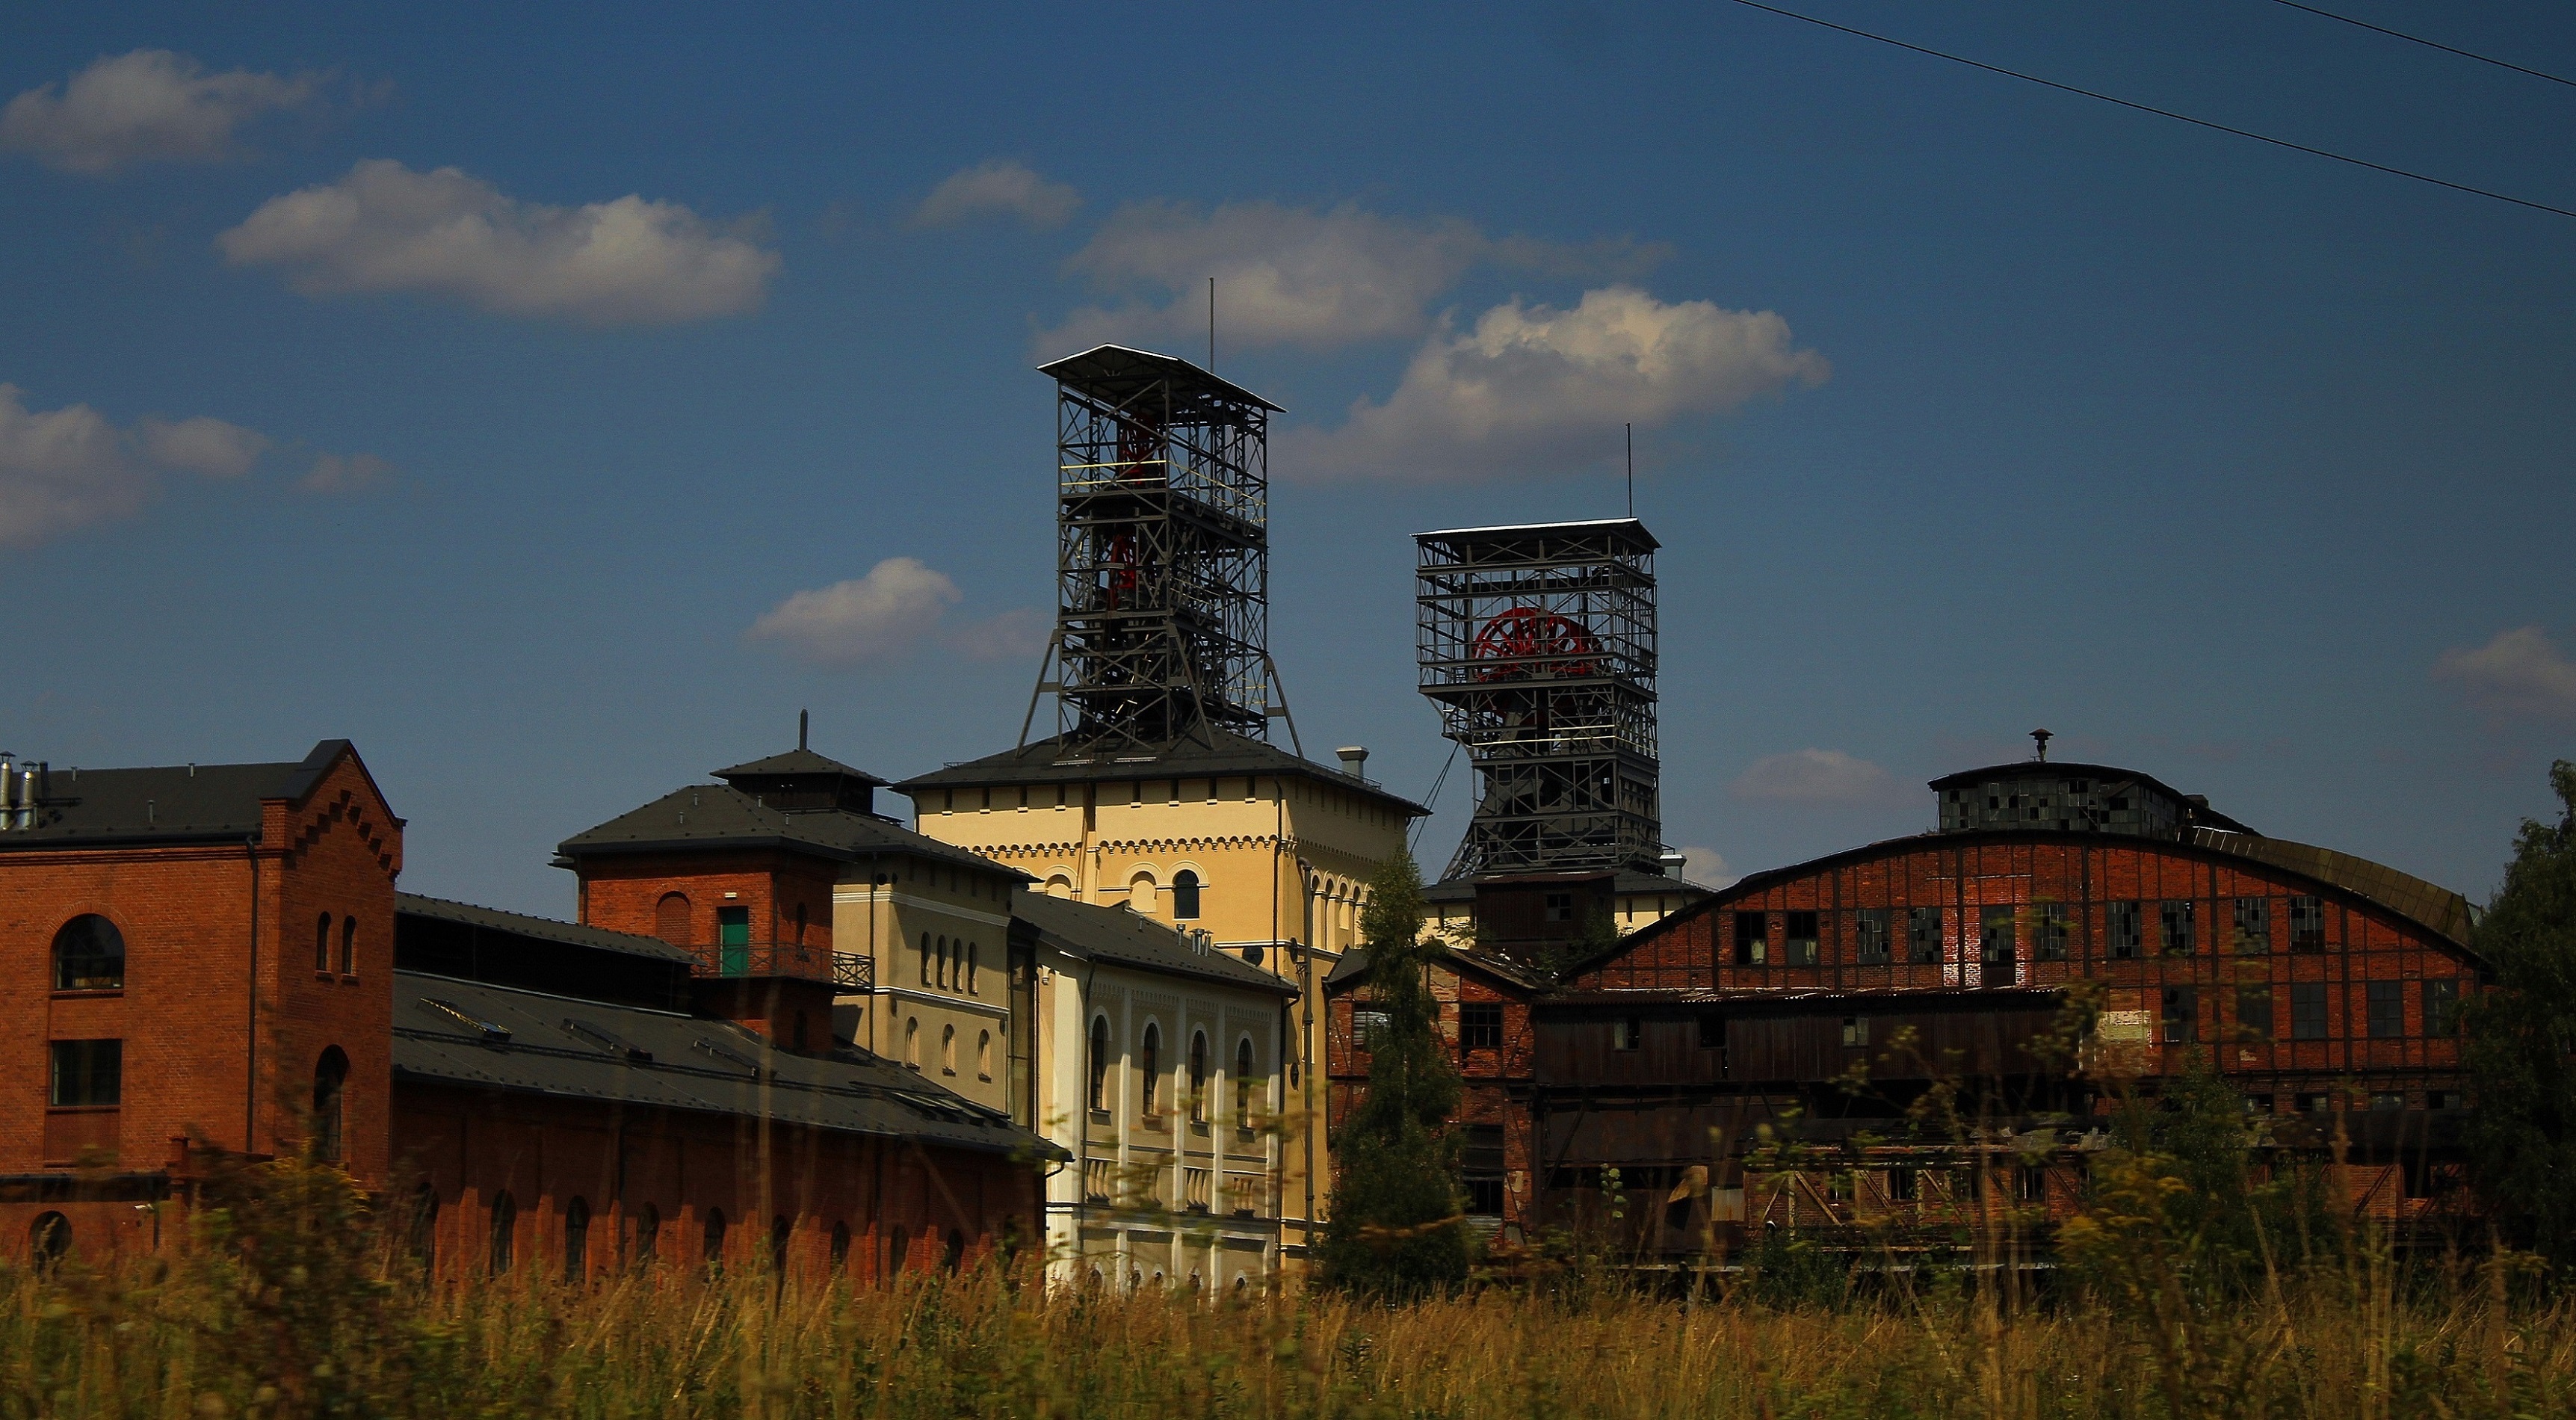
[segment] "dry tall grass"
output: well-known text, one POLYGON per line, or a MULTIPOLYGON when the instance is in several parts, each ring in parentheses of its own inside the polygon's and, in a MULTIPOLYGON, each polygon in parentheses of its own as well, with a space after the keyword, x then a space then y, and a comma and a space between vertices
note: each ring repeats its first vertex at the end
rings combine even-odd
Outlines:
POLYGON ((433 1290, 399 1282, 293 1300, 269 1317, 341 1338, 337 1349, 290 1344, 249 1316, 239 1276, 201 1253, 96 1275, 0 1278, 0 1415, 35 1417, 290 1415, 681 1417, 1006 1416, 2137 1416, 2534 1416, 2576 1413, 2576 1315, 2562 1305, 2512 1306, 2478 1281, 2410 1287, 2385 1267, 2305 1280, 2272 1299, 2205 1320, 2187 1357, 2085 1301, 2004 1310, 1966 1290, 1781 1310, 1740 1298, 1683 1304, 1592 1285, 1549 1298, 1505 1290, 1387 1310, 1312 1295, 1209 1307, 1181 1297, 1048 1294, 989 1273, 909 1280, 894 1289, 803 1289, 748 1274, 714 1281, 652 1272, 578 1289, 518 1277, 433 1290), (340 1329, 330 1319, 352 1309, 369 1314, 340 1329))

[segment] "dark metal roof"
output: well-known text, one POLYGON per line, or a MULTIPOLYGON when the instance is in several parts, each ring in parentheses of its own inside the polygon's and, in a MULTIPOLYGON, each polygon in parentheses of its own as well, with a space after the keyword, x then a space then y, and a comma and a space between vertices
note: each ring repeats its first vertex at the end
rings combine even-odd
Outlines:
POLYGON ((1293 775, 1372 798, 1413 818, 1431 811, 1376 784, 1335 768, 1324 766, 1258 740, 1209 727, 1205 730, 1212 744, 1195 734, 1149 749, 1089 751, 1068 747, 1062 737, 1035 742, 1021 748, 946 766, 895 784, 894 790, 919 800, 922 790, 1039 783, 1116 782, 1161 778, 1268 774, 1293 775))
POLYGON ((2026 760, 1952 773, 1927 782, 1936 795, 1948 789, 1970 787, 1992 781, 2056 777, 2135 782, 2172 800, 2194 822, 2248 834, 2256 830, 2210 807, 2205 796, 2188 795, 2143 772, 2118 766, 2090 763, 2026 760))
POLYGON ((96 844, 152 844, 255 841, 261 833, 263 800, 301 801, 342 755, 355 753, 348 740, 326 738, 300 762, 92 769, 54 769, 43 784, 36 825, 30 829, 0 832, 0 851, 96 844))
POLYGON ((1255 405, 1274 413, 1285 413, 1285 409, 1181 358, 1109 344, 1105 344, 1037 367, 1041 373, 1079 388, 1106 404, 1123 406, 1152 385, 1168 382, 1175 407, 1213 398, 1222 402, 1255 405))
POLYGON ((1414 534, 1417 544, 1449 542, 1484 542, 1505 540, 1523 536, 1566 535, 1589 533, 1619 533, 1648 550, 1659 549, 1660 544, 1638 519, 1620 518, 1449 529, 1414 534))
POLYGON ((962 1098, 888 1061, 853 1049, 822 1058, 771 1051, 761 1037, 730 1022, 413 972, 396 972, 393 1069, 396 1079, 688 1112, 770 1120, 838 1132, 904 1138, 987 1152, 1024 1153, 1033 1160, 1066 1157, 1060 1149, 1009 1122, 1006 1115, 962 1098))
POLYGON ((765 806, 757 796, 724 784, 687 787, 561 842, 557 852, 572 858, 593 854, 729 848, 773 848, 851 862, 879 855, 910 854, 1018 881, 1033 881, 1027 873, 911 831, 878 816, 844 809, 782 809, 765 806))
MULTIPOLYGON (((1547 984, 1513 964, 1502 961, 1485 952, 1445 947, 1445 960, 1453 966, 1487 974, 1507 984, 1533 993, 1546 991, 1547 984)), ((1371 951, 1365 947, 1357 947, 1344 954, 1324 980, 1327 987, 1363 978, 1369 971, 1371 951)))
POLYGON ((1037 929, 1042 940, 1071 956, 1291 996, 1298 988, 1217 946, 1198 952, 1173 928, 1125 909, 1073 902, 1024 891, 1013 913, 1037 929))
POLYGON ((884 786, 890 782, 867 772, 830 759, 816 752, 800 748, 750 762, 712 771, 713 777, 724 780, 743 778, 779 778, 795 776, 833 776, 860 781, 872 786, 884 786))
POLYGON ((405 893, 396 895, 396 915, 439 920, 558 943, 680 963, 695 963, 694 954, 658 939, 405 893))

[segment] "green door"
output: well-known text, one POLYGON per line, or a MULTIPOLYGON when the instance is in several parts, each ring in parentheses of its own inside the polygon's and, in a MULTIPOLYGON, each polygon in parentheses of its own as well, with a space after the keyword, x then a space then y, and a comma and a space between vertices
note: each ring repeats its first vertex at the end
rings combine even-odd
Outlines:
POLYGON ((721 974, 728 976, 747 975, 750 965, 750 935, 749 908, 740 906, 727 906, 718 908, 718 915, 721 974))

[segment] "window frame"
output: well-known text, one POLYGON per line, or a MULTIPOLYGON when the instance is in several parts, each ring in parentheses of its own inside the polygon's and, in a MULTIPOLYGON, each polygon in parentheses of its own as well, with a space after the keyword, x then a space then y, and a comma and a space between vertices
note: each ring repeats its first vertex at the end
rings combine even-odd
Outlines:
POLYGON ((1459 1009, 1459 1046, 1462 1052, 1481 1050, 1499 1051, 1503 1048, 1505 1025, 1504 1006, 1499 1002, 1461 1002, 1459 1009))
POLYGON ((2401 1039, 2405 1037, 2404 1004, 2404 981, 2396 979, 2364 981, 2364 1004, 2365 1038, 2374 1040, 2401 1039))
POLYGON ((103 913, 83 912, 64 920, 53 933, 48 954, 48 974, 54 993, 110 993, 124 990, 131 950, 120 927, 103 913), (113 981, 99 980, 97 964, 112 960, 106 952, 93 952, 67 957, 65 950, 76 927, 85 935, 95 937, 98 930, 83 925, 94 922, 104 929, 106 939, 113 942, 113 981), (89 974, 75 976, 72 968, 76 962, 85 965, 89 974))
POLYGON ((77 1038, 48 1040, 47 1108, 58 1110, 98 1110, 121 1109, 123 1038, 77 1038))

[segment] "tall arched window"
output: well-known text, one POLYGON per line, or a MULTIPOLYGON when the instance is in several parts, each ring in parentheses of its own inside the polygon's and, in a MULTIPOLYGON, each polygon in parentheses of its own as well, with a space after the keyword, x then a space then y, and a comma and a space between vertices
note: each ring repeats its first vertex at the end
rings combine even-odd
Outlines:
POLYGON ((656 904, 656 935, 671 945, 685 947, 693 945, 692 916, 688 899, 683 893, 671 892, 663 895, 656 904))
POLYGON ((905 1066, 916 1070, 920 1068, 919 1045, 918 1041, 920 1024, 917 1017, 911 1017, 906 1020, 903 1044, 905 1066))
POLYGON ((773 1219, 770 1235, 769 1261, 773 1274, 783 1274, 786 1268, 793 1231, 790 1221, 783 1215, 776 1215, 773 1219))
POLYGON ((886 1275, 891 1276, 903 1272, 909 1259, 910 1237, 907 1229, 900 1224, 891 1229, 887 1236, 887 1258, 886 1275))
POLYGON ((53 942, 53 989, 57 991, 110 990, 123 987, 126 947, 120 931, 104 916, 84 913, 69 920, 56 932, 53 942))
POLYGON ((440 1205, 434 1186, 424 1179, 415 1189, 409 1221, 413 1253, 421 1263, 424 1273, 434 1275, 436 1260, 436 1227, 440 1205))
POLYGON ((1239 1042, 1235 1060, 1234 1084, 1235 1103, 1234 1110, 1237 1129, 1248 1129, 1252 1123, 1252 1098, 1254 1063, 1254 1055, 1252 1041, 1247 1037, 1239 1042))
POLYGON ((845 1268, 851 1246, 851 1232, 847 1222, 836 1221, 830 1234, 829 1255, 831 1268, 837 1273, 845 1268))
POLYGON ((355 935, 357 924, 353 915, 343 918, 340 936, 339 970, 342 975, 353 975, 355 971, 355 935))
POLYGON ((498 1193, 491 1206, 490 1220, 489 1269, 494 1276, 505 1274, 510 1270, 514 1256, 516 1209, 515 1200, 508 1191, 498 1193))
POLYGON ((1191 1122, 1203 1124, 1206 1120, 1206 1088, 1209 1075, 1209 1056, 1208 1041, 1204 1032, 1194 1032, 1189 1051, 1189 1090, 1188 1105, 1191 1122))
POLYGON ((315 969, 318 973, 331 971, 331 936, 332 914, 325 912, 319 915, 316 931, 315 946, 315 969))
POLYGON ((920 937, 920 984, 925 987, 932 985, 932 936, 926 932, 920 937))
POLYGON ((942 1027, 941 1050, 941 1063, 944 1074, 954 1076, 957 1070, 956 1038, 958 1033, 953 1023, 942 1027))
POLYGON ((577 1284, 585 1280, 587 1273, 587 1235, 591 1221, 591 1211, 585 1200, 576 1196, 566 1204, 564 1212, 564 1276, 567 1281, 577 1284))
POLYGON ((937 972, 936 985, 944 990, 950 986, 950 940, 942 936, 937 939, 937 972))
POLYGON ((967 994, 972 995, 978 994, 978 978, 980 963, 980 944, 970 942, 967 947, 964 984, 967 994))
POLYGON ((69 1255, 72 1245, 72 1231, 67 1217, 59 1211, 46 1211, 34 1220, 29 1233, 31 1257, 39 1274, 50 1274, 69 1255))
POLYGON ((1156 906, 1157 887, 1153 878, 1149 872, 1140 871, 1131 878, 1129 906, 1141 915, 1152 915, 1156 906))
POLYGON ((1106 1084, 1109 1065, 1110 1026, 1105 1014, 1094 1018, 1089 1035, 1089 1107, 1097 1112, 1108 1110, 1106 1084))
POLYGON ((320 1159, 336 1162, 342 1157, 343 1096, 350 1063, 340 1047, 330 1046, 322 1053, 316 1067, 313 1090, 311 1127, 314 1152, 320 1159))
POLYGON ((966 1250, 966 1238, 961 1229, 952 1228, 947 1235, 943 1261, 944 1270, 953 1273, 960 1269, 966 1250))
POLYGON ((638 1212, 636 1224, 634 1260, 638 1266, 650 1266, 659 1261, 659 1236, 661 1217, 657 1205, 646 1203, 638 1212))
POLYGON ((1200 915, 1200 893, 1201 879, 1195 871, 1183 868, 1173 878, 1173 917, 1177 920, 1197 919, 1200 915))
POLYGON ((990 1030, 979 1031, 977 1050, 977 1074, 979 1079, 988 1082, 992 1079, 991 1045, 992 1039, 990 1030))
POLYGON ((703 1261, 710 1267, 720 1266, 723 1262, 727 1225, 726 1217, 720 1208, 710 1208, 706 1213, 703 1238, 703 1261))
POLYGON ((1159 1075, 1159 1057, 1161 1041, 1158 1024, 1148 1022, 1143 1035, 1140 1061, 1141 1079, 1141 1103, 1144 1114, 1150 1119, 1157 1106, 1159 1075))
POLYGON ((801 948, 806 944, 807 912, 806 906, 800 903, 795 907, 793 917, 793 944, 801 948))

